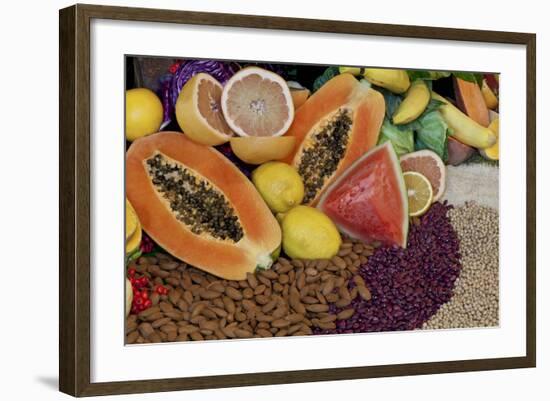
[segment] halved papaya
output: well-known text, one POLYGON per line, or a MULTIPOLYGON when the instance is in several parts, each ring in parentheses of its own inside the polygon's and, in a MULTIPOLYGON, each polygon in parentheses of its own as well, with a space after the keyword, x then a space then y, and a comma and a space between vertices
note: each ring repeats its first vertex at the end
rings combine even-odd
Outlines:
POLYGON ((352 74, 344 73, 332 78, 316 92, 296 111, 294 120, 286 135, 297 137, 297 145, 294 152, 284 161, 292 164, 298 171, 304 182, 305 190, 304 203, 315 205, 326 187, 350 165, 367 151, 376 145, 385 112, 385 102, 382 94, 371 88, 369 83, 365 81, 359 82, 352 74))
POLYGON ((131 143, 126 158, 126 195, 133 206, 145 231, 163 248, 177 258, 189 264, 225 279, 238 280, 246 279, 246 272, 252 272, 257 268, 269 268, 272 262, 271 253, 281 244, 281 230, 276 220, 263 200, 250 181, 227 159, 213 148, 195 143, 178 132, 160 132, 131 143))

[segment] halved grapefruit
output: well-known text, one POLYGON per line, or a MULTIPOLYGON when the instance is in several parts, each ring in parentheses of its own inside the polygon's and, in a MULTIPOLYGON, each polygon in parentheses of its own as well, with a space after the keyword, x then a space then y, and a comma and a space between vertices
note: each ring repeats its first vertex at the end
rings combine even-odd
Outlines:
POLYGON ((368 243, 378 241, 386 245, 397 245, 406 248, 409 219, 408 214, 408 202, 406 188, 398 158, 390 142, 387 142, 374 148, 357 160, 337 179, 330 185, 322 196, 317 207, 330 217, 340 230, 350 236, 368 243))
POLYGON ((177 122, 184 133, 195 142, 205 145, 215 146, 227 142, 233 134, 231 130, 226 122, 222 113, 220 102, 222 91, 222 85, 215 79, 211 76, 205 73, 198 73, 189 80, 184 86, 178 97, 175 107, 175 111, 177 122))
POLYGON ((225 119, 230 128, 239 136, 270 137, 283 135, 289 129, 294 117, 294 107, 291 94, 285 80, 273 72, 257 67, 248 67, 238 71, 226 84, 221 95, 221 105, 225 119))

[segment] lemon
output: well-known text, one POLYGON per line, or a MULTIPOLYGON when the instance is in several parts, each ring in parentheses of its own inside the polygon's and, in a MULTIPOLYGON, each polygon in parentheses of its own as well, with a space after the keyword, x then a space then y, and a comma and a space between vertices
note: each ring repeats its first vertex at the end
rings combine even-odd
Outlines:
POLYGON ((407 191, 409 212, 409 216, 419 216, 425 213, 429 208, 433 199, 433 190, 429 180, 423 175, 417 172, 410 171, 403 174, 404 179, 407 191))
POLYGON ((125 127, 127 140, 133 141, 141 137, 149 135, 159 131, 163 118, 163 107, 161 101, 154 92, 146 88, 134 88, 126 91, 126 125, 125 127))
POLYGON ((339 233, 333 222, 322 212, 314 208, 302 205, 294 208, 286 213, 282 221, 283 243, 283 249, 290 258, 309 259, 329 259, 336 255, 340 247, 342 241, 339 233))
POLYGON ((269 162, 262 165, 252 172, 252 180, 258 191, 271 210, 277 213, 285 213, 293 207, 298 205, 302 202, 304 195, 304 186, 301 177, 295 169, 286 163, 280 162, 269 162))

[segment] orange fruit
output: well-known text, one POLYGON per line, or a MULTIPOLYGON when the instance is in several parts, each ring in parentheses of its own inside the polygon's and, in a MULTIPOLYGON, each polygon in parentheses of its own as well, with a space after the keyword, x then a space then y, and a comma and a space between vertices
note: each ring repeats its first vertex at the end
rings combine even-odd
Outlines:
POLYGON ((231 138, 230 143, 234 154, 241 160, 247 163, 258 165, 269 161, 285 159, 294 149, 296 142, 296 137, 284 136, 282 137, 237 137, 231 138))
POLYGON ((294 117, 294 108, 290 90, 283 78, 273 72, 257 67, 248 67, 238 71, 226 84, 221 95, 221 105, 225 119, 230 128, 239 136, 268 137, 282 136, 289 129, 294 117))
POLYGON ((420 173, 428 179, 433 189, 433 202, 439 200, 442 196, 445 190, 446 174, 445 165, 439 156, 433 151, 425 149, 403 155, 400 159, 401 168, 404 173, 410 171, 420 173))
POLYGON ((211 76, 205 73, 198 73, 185 83, 178 97, 175 107, 175 113, 177 121, 184 134, 194 141, 201 144, 212 146, 221 144, 227 142, 232 135, 232 131, 226 122, 223 115, 220 102, 222 91, 222 85, 215 79, 211 76))

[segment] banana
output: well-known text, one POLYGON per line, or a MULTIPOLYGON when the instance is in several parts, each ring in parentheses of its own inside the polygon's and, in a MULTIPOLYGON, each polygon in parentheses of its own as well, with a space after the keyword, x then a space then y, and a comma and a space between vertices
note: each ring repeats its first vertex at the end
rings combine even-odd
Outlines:
POLYGON ((129 202, 127 198, 126 200, 126 222, 125 232, 126 240, 129 240, 132 236, 136 230, 137 226, 137 222, 138 220, 135 212, 132 206, 129 202))
POLYGON ((410 85, 410 80, 406 70, 388 69, 365 68, 363 75, 366 79, 373 84, 386 88, 392 92, 400 94, 406 92, 410 85))
POLYGON ((364 69, 365 68, 356 67, 340 66, 339 69, 339 73, 341 74, 345 73, 349 73, 355 76, 359 76, 363 75, 364 69))
POLYGON ((411 85, 404 99, 399 106, 393 116, 393 123, 397 125, 406 124, 418 118, 425 110, 430 100, 430 91, 423 80, 416 80, 411 85))
POLYGON ((128 278, 126 278, 125 283, 125 296, 126 300, 125 305, 125 312, 126 316, 128 316, 131 310, 133 299, 133 289, 131 283, 128 278))
POLYGON ((439 109, 439 110, 447 124, 454 131, 450 134, 463 143, 478 148, 487 148, 492 146, 496 141, 497 137, 490 129, 482 126, 463 113, 446 99, 434 92, 432 92, 432 98, 440 101, 444 103, 439 109))
POLYGON ((127 198, 126 200, 126 254, 129 255, 133 253, 138 249, 141 242, 142 236, 142 229, 141 224, 135 210, 127 198))

